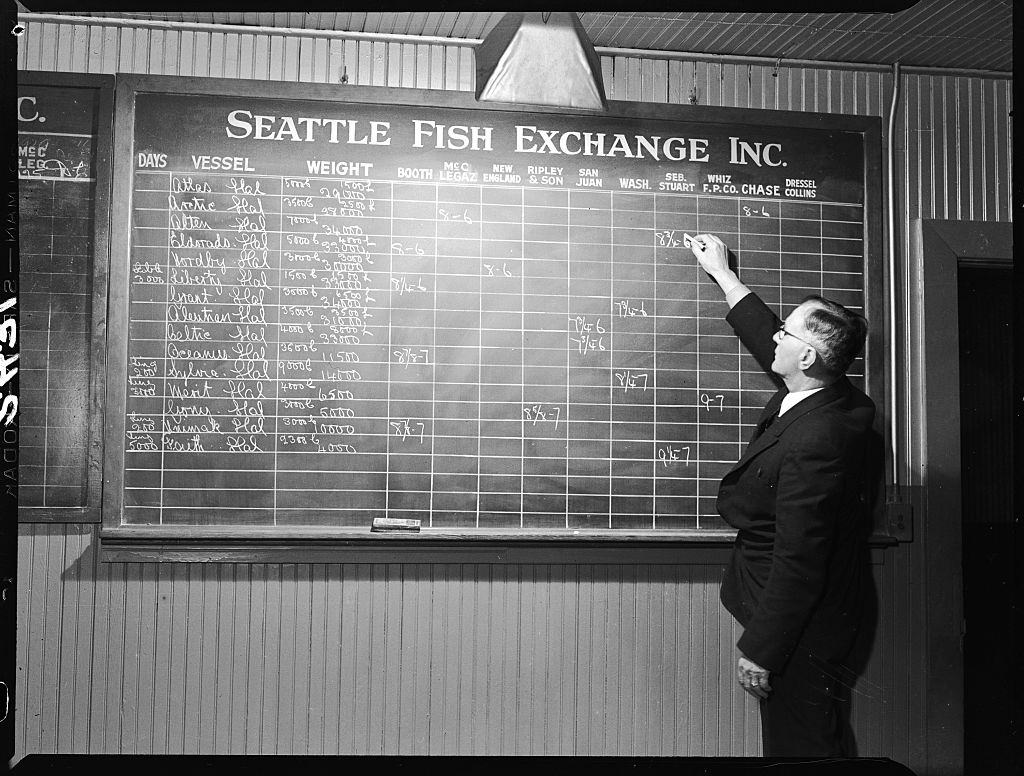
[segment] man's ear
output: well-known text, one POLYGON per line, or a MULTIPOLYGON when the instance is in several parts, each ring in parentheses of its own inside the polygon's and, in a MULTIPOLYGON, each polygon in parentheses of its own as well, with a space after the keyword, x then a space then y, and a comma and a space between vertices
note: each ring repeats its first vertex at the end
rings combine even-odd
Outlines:
POLYGON ((806 346, 798 364, 800 369, 806 371, 812 367, 817 361, 817 353, 811 346, 806 346))

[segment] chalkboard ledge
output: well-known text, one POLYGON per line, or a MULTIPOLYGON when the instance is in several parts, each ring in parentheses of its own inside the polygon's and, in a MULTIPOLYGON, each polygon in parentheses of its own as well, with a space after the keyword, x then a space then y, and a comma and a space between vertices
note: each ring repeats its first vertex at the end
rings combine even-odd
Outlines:
MULTIPOLYGON (((728 530, 681 531, 516 530, 427 528, 417 532, 382 532, 303 529, 251 528, 241 536, 236 528, 187 526, 183 527, 134 526, 104 529, 100 534, 101 561, 115 562, 350 563, 393 564, 439 563, 679 564, 688 565, 720 565, 727 562, 736 531, 728 530)), ((872 563, 882 564, 882 548, 896 542, 882 535, 872 538, 872 563)))
POLYGON ((262 526, 122 525, 103 529, 102 536, 114 539, 212 539, 233 539, 237 541, 286 540, 329 540, 345 542, 429 542, 434 541, 503 542, 547 542, 552 541, 620 543, 624 542, 731 543, 737 534, 733 529, 690 529, 670 530, 648 529, 558 529, 447 527, 425 527, 418 531, 371 531, 369 527, 324 528, 309 526, 262 526))

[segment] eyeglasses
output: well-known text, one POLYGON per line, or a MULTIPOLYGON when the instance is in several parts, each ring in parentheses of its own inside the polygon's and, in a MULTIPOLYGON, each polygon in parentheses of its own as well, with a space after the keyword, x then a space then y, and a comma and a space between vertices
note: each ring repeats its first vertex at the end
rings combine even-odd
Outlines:
POLYGON ((813 344, 802 338, 787 331, 784 324, 781 324, 778 328, 776 333, 782 335, 783 338, 788 335, 807 345, 813 349, 817 352, 816 348, 813 344))

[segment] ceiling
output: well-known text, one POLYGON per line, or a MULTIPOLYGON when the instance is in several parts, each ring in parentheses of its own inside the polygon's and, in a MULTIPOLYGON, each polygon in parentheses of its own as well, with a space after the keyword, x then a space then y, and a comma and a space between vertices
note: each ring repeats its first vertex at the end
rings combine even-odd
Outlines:
MULTIPOLYGON (((893 13, 744 13, 692 11, 581 11, 577 13, 593 45, 602 47, 761 57, 778 59, 887 64, 900 61, 903 66, 1012 71, 1013 0, 910 0, 894 6, 910 8, 893 13)), ((60 11, 65 14, 211 24, 221 24, 427 36, 476 40, 484 37, 503 15, 502 11, 343 12, 185 11, 74 11, 60 11)), ((49 13, 48 4, 24 0, 19 6, 49 13)), ((859 7, 885 7, 886 3, 863 2, 859 7)))

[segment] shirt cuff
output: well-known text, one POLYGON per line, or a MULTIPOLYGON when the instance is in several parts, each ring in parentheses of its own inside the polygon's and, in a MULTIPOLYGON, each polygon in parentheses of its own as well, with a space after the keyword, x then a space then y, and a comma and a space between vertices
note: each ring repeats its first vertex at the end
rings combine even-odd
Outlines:
POLYGON ((741 283, 739 283, 732 287, 725 292, 725 297, 730 309, 746 296, 751 293, 750 289, 741 283))

